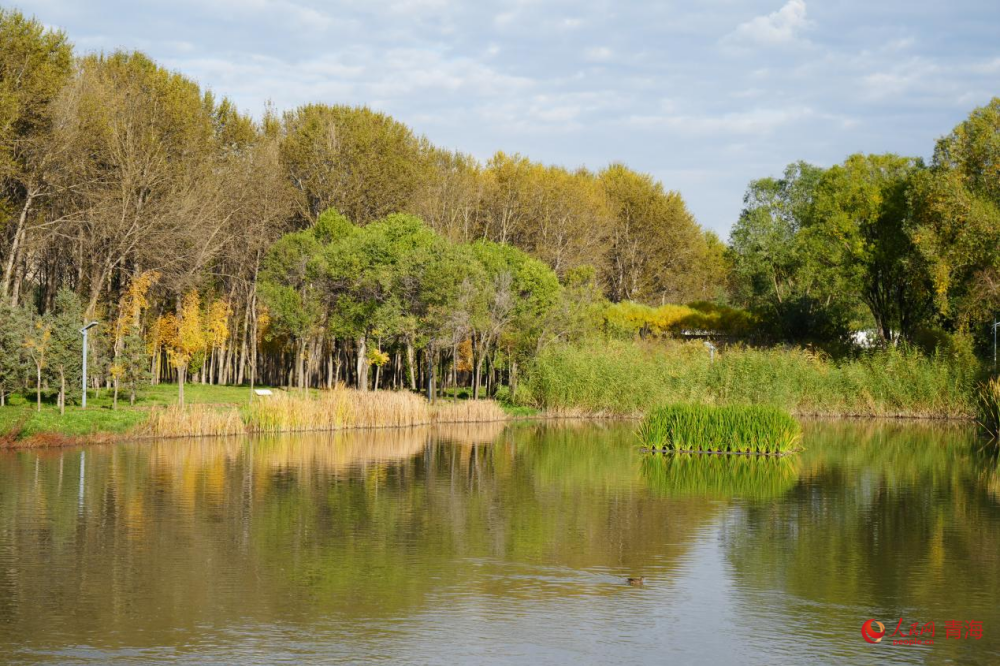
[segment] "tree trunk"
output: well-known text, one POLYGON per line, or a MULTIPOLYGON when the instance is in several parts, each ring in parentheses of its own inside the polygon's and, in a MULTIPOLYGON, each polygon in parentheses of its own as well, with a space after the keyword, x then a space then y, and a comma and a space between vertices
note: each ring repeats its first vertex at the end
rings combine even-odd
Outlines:
POLYGON ((66 396, 65 373, 61 368, 60 373, 60 391, 59 402, 60 414, 63 415, 65 414, 65 400, 66 396))
POLYGON ((425 351, 427 363, 426 382, 427 380, 427 398, 430 402, 434 401, 435 394, 434 379, 434 361, 433 354, 429 346, 425 351))
POLYGON ((41 365, 36 362, 36 411, 39 412, 41 411, 41 399, 40 395, 41 389, 41 365))
POLYGON ((117 409, 117 405, 119 389, 119 380, 116 376, 113 381, 114 381, 113 388, 113 400, 112 409, 115 410, 117 409))
POLYGON ((328 390, 333 388, 334 384, 334 352, 332 349, 326 358, 326 387, 328 390))
POLYGON ((178 367, 178 389, 179 391, 178 396, 179 400, 178 404, 182 409, 185 403, 184 396, 184 388, 187 366, 178 367))
POLYGON ((357 342, 357 386, 360 391, 368 391, 369 365, 367 355, 367 336, 363 334, 358 337, 357 342))
POLYGON ((458 359, 459 357, 457 344, 453 344, 452 349, 451 376, 451 387, 453 391, 457 389, 458 379, 458 359))
POLYGON ((295 354, 296 354, 295 365, 295 371, 297 374, 297 384, 299 389, 304 390, 305 386, 305 354, 307 342, 302 340, 299 340, 296 345, 295 354))
POLYGON ((246 375, 246 369, 248 349, 248 341, 250 321, 249 322, 251 305, 249 301, 244 309, 243 325, 240 334, 240 349, 236 369, 236 384, 242 385, 246 375))
POLYGON ((413 391, 417 391, 417 382, 415 370, 415 360, 414 347, 412 341, 407 337, 406 344, 406 351, 408 370, 410 389, 413 391))
POLYGON ((473 399, 479 399, 483 366, 486 356, 485 350, 481 349, 475 361, 473 389, 473 399))
MULTIPOLYGON (((14 233, 11 247, 5 263, 2 281, 0 284, 0 296, 6 299, 10 286, 14 267, 25 232, 26 222, 33 200, 37 194, 34 192, 29 192, 22 207, 14 233)), ((11 305, 16 307, 16 302, 11 301, 11 305)))

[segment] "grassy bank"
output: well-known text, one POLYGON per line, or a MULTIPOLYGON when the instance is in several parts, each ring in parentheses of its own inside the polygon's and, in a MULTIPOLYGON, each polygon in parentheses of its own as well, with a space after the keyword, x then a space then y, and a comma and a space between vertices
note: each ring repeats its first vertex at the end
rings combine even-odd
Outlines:
POLYGON ((117 411, 96 395, 86 410, 70 406, 62 416, 55 406, 46 403, 40 412, 22 398, 15 400, 13 405, 0 408, 0 446, 31 446, 69 444, 108 440, 118 437, 175 437, 412 426, 425 424, 486 422, 507 420, 512 416, 492 400, 441 400, 431 405, 423 396, 407 392, 378 391, 362 392, 341 387, 330 391, 288 392, 277 390, 273 396, 250 399, 246 387, 194 386, 186 390, 187 405, 183 408, 176 405, 176 386, 155 387, 133 406, 120 402, 117 411))
MULTIPOLYGON (((77 405, 68 405, 64 414, 60 414, 56 404, 56 391, 42 391, 42 409, 37 411, 34 392, 10 395, 8 404, 0 409, 0 443, 44 437, 51 439, 92 437, 102 435, 119 435, 131 432, 145 423, 153 409, 176 405, 178 390, 175 384, 160 384, 144 387, 134 406, 129 404, 127 396, 119 396, 118 409, 112 410, 112 393, 106 390, 88 392, 88 407, 85 411, 77 405)), ((185 387, 187 404, 201 405, 232 406, 245 403, 249 397, 248 387, 190 384, 185 387)))
POLYGON ((803 349, 755 349, 735 347, 718 351, 713 364, 703 343, 666 341, 654 343, 604 342, 576 346, 564 345, 550 347, 537 356, 517 397, 520 402, 550 411, 602 413, 612 415, 637 415, 659 405, 675 403, 727 404, 763 404, 779 407, 799 415, 967 418, 975 413, 975 368, 945 356, 927 357, 915 352, 889 350, 838 363, 803 349))

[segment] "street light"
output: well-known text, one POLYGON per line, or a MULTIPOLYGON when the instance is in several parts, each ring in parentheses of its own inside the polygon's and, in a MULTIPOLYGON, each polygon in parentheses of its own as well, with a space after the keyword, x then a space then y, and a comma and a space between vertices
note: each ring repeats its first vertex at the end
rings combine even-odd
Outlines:
POLYGON ((87 393, 87 367, 88 345, 88 333, 89 329, 97 325, 98 321, 92 321, 81 329, 80 332, 83 336, 83 350, 82 357, 83 361, 82 368, 82 409, 86 409, 87 393))
POLYGON ((708 341, 705 341, 704 344, 710 351, 710 363, 714 363, 714 353, 716 349, 715 345, 708 341))

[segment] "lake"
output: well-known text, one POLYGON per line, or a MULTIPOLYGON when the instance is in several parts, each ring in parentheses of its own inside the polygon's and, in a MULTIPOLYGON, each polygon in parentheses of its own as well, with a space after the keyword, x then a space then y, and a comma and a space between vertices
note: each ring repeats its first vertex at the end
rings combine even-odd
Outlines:
POLYGON ((787 458, 650 456, 639 452, 631 423, 525 423, 296 435, 258 439, 180 440, 0 453, 0 660, 15 663, 331 663, 335 662, 597 664, 999 663, 1000 648, 1000 470, 995 449, 976 439, 972 427, 882 422, 810 421, 804 424, 804 452, 787 458), (882 622, 887 635, 876 645, 862 640, 861 625, 870 618, 882 622), (898 640, 929 640, 933 621, 933 645, 893 645, 898 640), (624 579, 642 576, 646 584, 632 587, 624 579))

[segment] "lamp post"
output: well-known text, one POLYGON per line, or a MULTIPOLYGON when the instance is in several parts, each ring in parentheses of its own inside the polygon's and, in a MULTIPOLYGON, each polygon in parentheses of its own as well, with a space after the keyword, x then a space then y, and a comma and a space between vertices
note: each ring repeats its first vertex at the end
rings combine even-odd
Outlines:
POLYGON ((97 325, 98 321, 92 321, 79 330, 83 336, 82 367, 82 409, 86 409, 87 397, 87 369, 88 347, 88 333, 89 329, 97 325))

